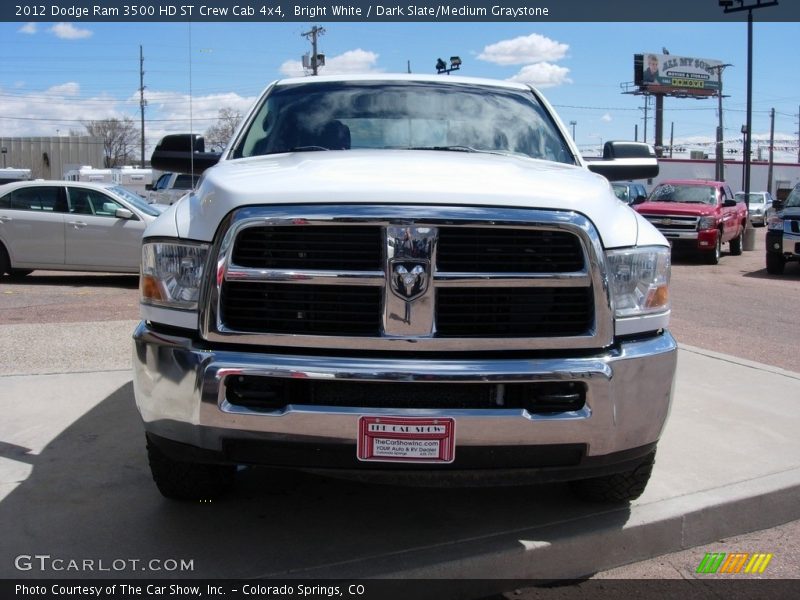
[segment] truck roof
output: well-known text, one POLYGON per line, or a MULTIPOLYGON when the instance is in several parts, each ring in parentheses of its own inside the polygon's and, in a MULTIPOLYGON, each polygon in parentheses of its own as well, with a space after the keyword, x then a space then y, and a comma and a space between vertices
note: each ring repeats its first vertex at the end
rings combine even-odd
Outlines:
POLYGON ((383 82, 400 81, 407 82, 411 81, 428 82, 434 82, 444 84, 464 84, 487 85, 504 88, 522 90, 529 90, 532 86, 515 82, 484 78, 468 77, 448 75, 418 74, 388 73, 372 73, 370 74, 356 74, 326 75, 311 77, 299 77, 276 80, 273 84, 285 85, 292 84, 299 84, 310 85, 333 82, 356 81, 379 81, 383 82))

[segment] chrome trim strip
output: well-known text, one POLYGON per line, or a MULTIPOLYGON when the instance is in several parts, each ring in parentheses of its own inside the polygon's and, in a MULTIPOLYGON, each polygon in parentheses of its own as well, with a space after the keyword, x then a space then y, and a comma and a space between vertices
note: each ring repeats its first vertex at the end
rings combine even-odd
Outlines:
MULTIPOLYGON (((200 321, 202 338, 212 342, 250 345, 349 350, 464 351, 585 349, 607 347, 613 343, 614 330, 603 247, 598 233, 589 219, 580 213, 539 209, 447 206, 308 205, 251 206, 236 210, 219 226, 223 235, 213 245, 210 255, 216 270, 216 277, 207 279, 202 293, 200 321), (222 281, 244 274, 258 276, 257 270, 248 270, 229 263, 236 236, 245 228, 269 225, 298 226, 332 226, 344 224, 388 228, 410 227, 419 229, 460 226, 493 229, 530 228, 573 233, 579 239, 586 263, 581 273, 528 274, 529 287, 579 287, 581 279, 592 286, 595 315, 593 327, 584 335, 555 337, 436 338, 434 324, 420 323, 421 327, 404 334, 395 327, 385 327, 382 337, 332 336, 240 332, 227 328, 221 319, 220 294, 222 281)), ((488 278, 486 273, 436 273, 434 248, 430 258, 433 264, 432 284, 451 287, 495 287, 499 285, 521 286, 516 274, 499 274, 497 279, 488 278)), ((379 283, 375 271, 367 271, 365 279, 353 278, 354 285, 387 285, 391 275, 384 272, 379 283)), ((297 280, 301 283, 324 283, 327 278, 323 271, 317 271, 314 279, 297 280)), ((330 278, 328 283, 341 285, 346 279, 330 278)), ((423 299, 430 307, 432 295, 423 299)), ((384 305, 384 315, 389 314, 389 307, 384 305)), ((390 256, 381 258, 388 264, 390 256)))
POLYGON ((269 270, 248 268, 233 266, 226 270, 225 276, 226 280, 256 282, 273 282, 277 283, 284 282, 295 284, 370 286, 383 286, 385 282, 385 274, 380 271, 339 271, 307 270, 273 269, 269 270))
POLYGON ((472 273, 453 272, 437 273, 434 278, 437 288, 448 287, 584 287, 590 286, 592 282, 588 273, 584 271, 579 272, 549 274, 537 273, 484 273, 480 274, 472 273))

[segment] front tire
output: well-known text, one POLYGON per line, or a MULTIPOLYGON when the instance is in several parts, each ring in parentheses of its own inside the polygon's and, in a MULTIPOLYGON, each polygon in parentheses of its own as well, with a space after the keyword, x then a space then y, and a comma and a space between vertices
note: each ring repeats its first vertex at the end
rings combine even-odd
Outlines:
POLYGON ((784 271, 785 263, 786 262, 783 255, 774 253, 766 253, 766 267, 769 274, 781 275, 784 271))
POLYGON ((176 461, 169 457, 152 442, 148 438, 147 449, 149 463, 153 479, 162 495, 171 499, 187 501, 197 501, 214 499, 226 493, 233 487, 236 470, 236 466, 230 465, 207 464, 176 461))
POLYGON ((713 252, 704 252, 704 259, 706 263, 712 265, 717 265, 719 262, 721 257, 721 253, 722 235, 720 231, 718 234, 715 246, 713 252))
POLYGON ((644 491, 651 475, 655 460, 655 450, 643 459, 642 463, 633 470, 600 477, 569 482, 572 492, 581 499, 592 502, 614 503, 621 502, 630 502, 640 497, 644 491))

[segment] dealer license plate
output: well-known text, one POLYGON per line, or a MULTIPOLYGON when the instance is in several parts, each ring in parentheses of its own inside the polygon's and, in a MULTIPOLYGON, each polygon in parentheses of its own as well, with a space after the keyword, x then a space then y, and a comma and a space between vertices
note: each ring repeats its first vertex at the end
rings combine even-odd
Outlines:
POLYGON ((381 416, 361 416, 359 420, 359 426, 357 448, 357 456, 360 461, 417 463, 450 463, 454 460, 455 448, 455 420, 451 418, 421 418, 381 416))

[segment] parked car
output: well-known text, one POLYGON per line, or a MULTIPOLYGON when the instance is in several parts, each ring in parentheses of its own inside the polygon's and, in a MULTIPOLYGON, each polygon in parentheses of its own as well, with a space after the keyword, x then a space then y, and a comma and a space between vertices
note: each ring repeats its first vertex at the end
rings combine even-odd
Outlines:
POLYGON ((782 274, 786 263, 790 261, 800 261, 800 183, 793 188, 784 202, 774 201, 774 207, 776 212, 768 218, 766 240, 766 269, 771 274, 782 274))
POLYGON ((194 175, 179 173, 168 172, 162 174, 158 179, 155 184, 149 186, 146 195, 148 202, 161 204, 170 205, 176 202, 195 187, 199 179, 199 175, 194 175))
MULTIPOLYGON (((774 199, 769 192, 764 191, 762 192, 751 192, 747 198, 748 211, 750 222, 754 225, 766 226, 769 218, 774 212, 773 203, 774 199)), ((745 202, 746 197, 745 192, 741 191, 734 194, 737 201, 745 202)))
POLYGON ((633 204, 637 200, 641 201, 647 197, 647 192, 645 187, 642 183, 626 182, 613 182, 612 187, 615 194, 619 199, 629 205, 633 204))
POLYGON ((634 208, 660 230, 676 250, 686 250, 700 254, 710 264, 717 264, 720 258, 722 243, 728 243, 732 255, 741 255, 744 234, 748 221, 747 209, 743 201, 737 201, 728 184, 720 181, 700 180, 668 180, 660 183, 652 191, 646 201, 637 203, 634 208))
POLYGON ((0 189, 0 274, 25 275, 36 269, 122 272, 137 273, 141 259, 141 239, 145 227, 159 216, 165 207, 150 205, 144 199, 120 186, 79 182, 39 180, 7 184, 0 189))

